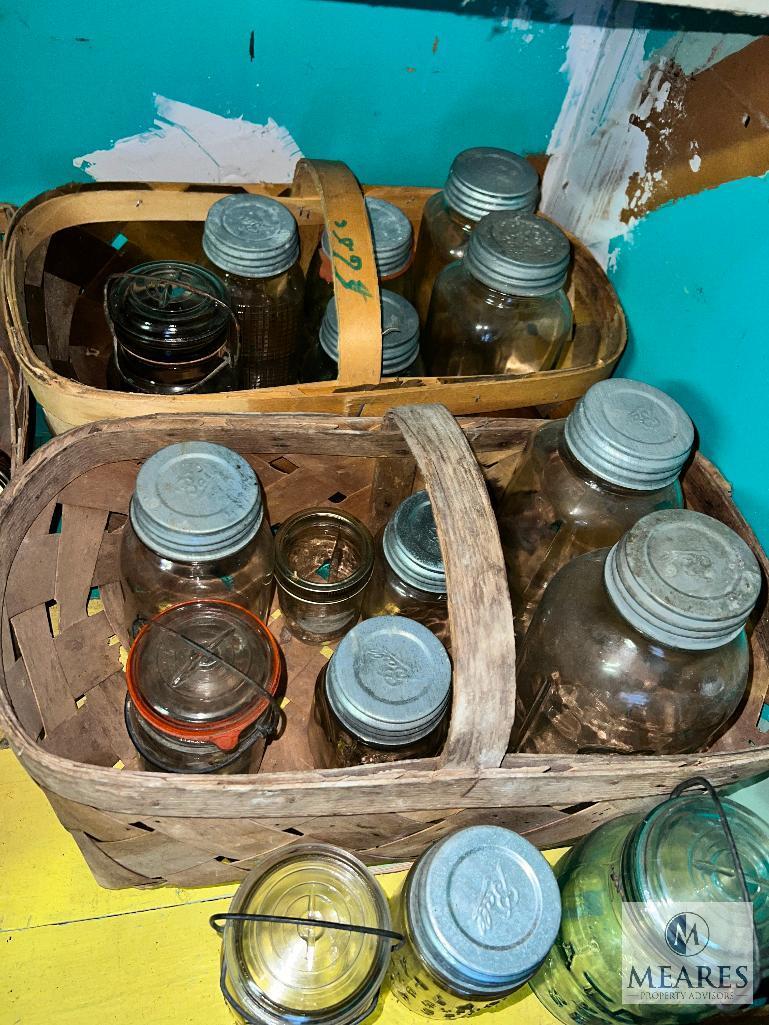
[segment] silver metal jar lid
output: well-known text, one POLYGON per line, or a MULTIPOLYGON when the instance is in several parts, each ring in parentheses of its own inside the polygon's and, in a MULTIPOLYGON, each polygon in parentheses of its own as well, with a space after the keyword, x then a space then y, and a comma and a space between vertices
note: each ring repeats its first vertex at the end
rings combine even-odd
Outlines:
POLYGON ((429 499, 425 490, 413 494, 399 505, 386 527, 383 536, 383 550, 386 561, 395 573, 407 584, 424 591, 436 594, 446 594, 446 578, 437 531, 429 499))
MULTIPOLYGON (((376 267, 379 277, 383 279, 394 277, 406 267, 410 261, 413 244, 413 228, 408 218, 397 206, 383 199, 367 197, 365 203, 371 229, 376 267)), ((328 233, 324 230, 321 237, 321 246, 326 256, 331 258, 331 248, 329 244, 328 233)))
POLYGON ((408 883, 407 918, 412 941, 433 972, 469 993, 502 994, 522 984, 538 969, 554 943, 561 922, 561 902, 558 884, 548 863, 533 845, 513 831, 498 826, 484 825, 461 829, 435 844, 415 864, 408 883))
POLYGON ((583 465, 603 479, 620 486, 639 491, 656 490, 676 481, 690 452, 694 439, 694 430, 690 419, 678 403, 664 393, 646 384, 627 379, 615 378, 596 383, 591 387, 566 419, 564 433, 566 444, 572 455, 583 465))
POLYGON ((263 518, 262 496, 258 480, 250 465, 238 454, 220 445, 195 441, 167 446, 150 457, 140 469, 130 507, 130 520, 136 534, 144 544, 163 557, 183 562, 209 561, 230 555, 240 550, 256 535, 263 518))
POLYGON ((604 569, 604 580, 610 598, 620 615, 633 627, 652 640, 686 650, 704 650, 718 647, 730 641, 740 633, 757 600, 762 582, 757 559, 745 543, 734 531, 711 517, 690 510, 670 509, 649 514, 638 521, 609 552, 604 569))
MULTIPOLYGON (((393 376, 411 365, 419 354, 419 318, 415 309, 404 297, 384 289, 381 292, 382 325, 382 375, 393 376)), ((320 329, 319 338, 322 349, 336 364, 338 360, 338 342, 339 334, 338 317, 335 300, 332 296, 327 306, 320 329)))
POLYGON ((499 211, 489 214, 482 219, 472 233, 464 260, 467 270, 481 282, 504 293, 525 296, 545 295, 562 287, 565 282, 571 258, 571 248, 568 238, 558 226, 542 218, 527 214, 508 211, 499 211))
POLYGON ((291 267, 299 258, 300 246, 297 224, 289 210, 279 202, 268 197, 246 194, 225 196, 210 207, 205 223, 202 243, 204 252, 213 264, 225 271, 245 277, 266 278, 282 273, 291 267))
POLYGON ((363 621, 353 628, 341 641, 327 668, 326 691, 330 705, 342 724, 356 737, 379 746, 399 747, 416 742, 432 732, 445 714, 450 698, 451 666, 444 646, 426 627, 405 617, 383 616, 363 621))
POLYGON ((539 178, 531 164, 518 154, 500 148, 478 147, 465 150, 458 154, 452 163, 444 189, 444 195, 448 206, 473 221, 477 221, 490 212, 502 209, 532 212, 536 209, 539 191, 539 178))

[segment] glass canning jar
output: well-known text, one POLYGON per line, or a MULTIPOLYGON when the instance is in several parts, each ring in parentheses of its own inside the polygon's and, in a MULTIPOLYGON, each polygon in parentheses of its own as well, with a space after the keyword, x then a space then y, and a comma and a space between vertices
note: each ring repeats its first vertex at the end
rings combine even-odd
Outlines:
POLYGON ((293 383, 297 380, 303 327, 304 277, 299 264, 300 243, 297 225, 290 211, 276 200, 262 196, 242 194, 227 196, 213 204, 209 210, 203 233, 203 251, 213 266, 223 276, 240 329, 241 386, 247 388, 269 387, 293 383))
POLYGON ((277 644, 265 625, 244 608, 224 601, 194 601, 174 605, 145 624, 131 646, 126 667, 128 693, 125 708, 126 727, 146 769, 163 772, 232 774, 258 771, 267 740, 277 726, 278 714, 264 692, 275 696, 280 680, 281 661, 277 644))
MULTIPOLYGON (((713 954, 706 950, 701 958, 677 957, 666 940, 667 924, 689 902, 740 902, 742 897, 728 840, 711 797, 699 794, 675 796, 645 815, 622 816, 599 827, 571 849, 555 866, 563 907, 562 923, 554 946, 530 985, 543 1006, 566 1025, 610 1025, 616 1023, 696 1022, 718 1010, 713 1004, 687 1003, 622 1004, 623 903, 627 901, 645 904, 643 920, 656 975, 660 966, 671 966, 674 980, 684 965, 696 974, 698 962, 706 967, 713 954)), ((722 804, 734 838, 750 894, 760 959, 753 967, 756 985, 769 974, 769 831, 764 820, 740 805, 724 799, 722 804)))
POLYGON ((11 476, 11 457, 5 452, 0 449, 0 493, 7 487, 10 482, 11 476))
POLYGON ((392 937, 358 933, 325 927, 322 922, 337 922, 391 931, 391 919, 386 898, 373 876, 357 858, 325 843, 297 844, 277 851, 258 863, 241 883, 228 910, 231 915, 264 915, 308 919, 302 924, 225 919, 222 946, 222 992, 238 1021, 275 1025, 356 1025, 373 1012, 389 961, 392 937))
MULTIPOLYGON (((382 317, 382 377, 398 377, 421 376, 425 373, 419 347, 419 321, 414 307, 401 296, 383 289, 381 293, 382 317)), ((338 355, 339 333, 338 318, 335 299, 329 301, 320 329, 318 339, 308 353, 304 363, 301 378, 303 382, 336 380, 338 373, 338 355)))
POLYGON ((472 234, 463 260, 448 266, 436 277, 422 347, 428 373, 434 376, 468 376, 501 374, 519 376, 553 368, 573 330, 573 313, 564 289, 570 262, 571 246, 566 236, 555 224, 542 218, 502 210, 484 217, 472 234))
MULTIPOLYGON (((365 201, 371 232, 378 278, 381 286, 410 300, 413 296, 412 261, 413 257, 413 228, 407 216, 395 205, 383 199, 367 197, 365 201)), ((320 243, 314 254, 308 271, 305 307, 305 320, 308 338, 312 344, 317 339, 319 328, 328 305, 334 294, 334 277, 336 273, 345 281, 360 270, 360 259, 350 252, 343 228, 333 227, 331 243, 327 230, 323 230, 320 243)))
POLYGON ((521 986, 540 967, 557 934, 561 916, 560 894, 553 872, 541 853, 520 835, 499 826, 483 825, 461 829, 433 845, 414 863, 395 902, 395 928, 406 936, 406 944, 392 955, 389 977, 390 988, 395 997, 413 1013, 440 1020, 467 1017, 497 1004, 521 986))
POLYGON ((538 752, 678 754, 706 748, 729 720, 745 695, 750 659, 745 623, 758 597, 761 581, 758 563, 747 545, 729 528, 704 514, 678 509, 652 513, 641 519, 614 547, 576 557, 555 575, 533 617, 522 647, 516 677, 519 706, 514 735, 519 750, 538 752))
POLYGON ((451 665, 445 649, 435 636, 421 624, 402 617, 387 616, 359 623, 344 638, 318 677, 308 732, 310 747, 316 767, 327 768, 397 761, 437 755, 445 739, 450 711, 451 665))
POLYGON ((275 574, 279 603, 288 628, 295 637, 307 643, 320 643, 332 641, 344 635, 358 620, 365 590, 372 573, 374 557, 373 539, 366 526, 354 516, 332 509, 318 508, 297 512, 282 524, 276 536, 275 574))
POLYGON ((368 618, 384 615, 402 615, 422 623, 446 644, 449 638, 448 611, 445 573, 437 531, 427 491, 418 491, 400 504, 386 526, 378 542, 373 575, 364 600, 363 617, 368 618))
POLYGON ((425 323, 435 278, 446 265, 463 257, 472 231, 479 220, 492 211, 505 209, 533 213, 537 205, 539 190, 539 179, 532 165, 521 156, 503 149, 479 147, 465 150, 458 154, 452 163, 444 189, 430 197, 425 205, 418 236, 414 266, 416 305, 421 323, 425 323))
POLYGON ((201 393, 231 390, 237 383, 236 373, 238 346, 231 334, 233 316, 226 287, 218 276, 197 265, 175 261, 154 261, 137 265, 128 272, 111 276, 106 283, 105 308, 113 336, 114 347, 108 368, 108 386, 114 390, 161 394, 201 393))
POLYGON ((274 543, 264 508, 260 484, 253 470, 240 455, 220 445, 194 441, 168 446, 151 456, 140 469, 122 536, 120 558, 127 623, 133 625, 138 618, 146 619, 171 604, 191 598, 224 598, 251 609, 260 619, 266 619, 271 599, 274 552, 274 543))
POLYGON ((636 381, 614 378, 593 385, 566 419, 545 423, 533 434, 499 502, 497 514, 518 638, 522 637, 549 581, 561 567, 578 555, 615 544, 641 517, 653 511, 684 506, 683 494, 678 477, 694 443, 693 425, 681 407, 661 391, 636 381))

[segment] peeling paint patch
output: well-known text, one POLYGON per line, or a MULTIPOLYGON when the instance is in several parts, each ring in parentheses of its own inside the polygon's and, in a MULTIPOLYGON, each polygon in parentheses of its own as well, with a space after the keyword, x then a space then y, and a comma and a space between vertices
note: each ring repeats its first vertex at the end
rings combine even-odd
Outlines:
POLYGON ((74 159, 72 163, 97 181, 177 181, 235 183, 263 181, 280 183, 290 181, 301 152, 288 130, 270 119, 264 124, 256 124, 240 118, 229 118, 155 94, 156 117, 154 127, 142 133, 118 140, 110 149, 97 150, 74 159))

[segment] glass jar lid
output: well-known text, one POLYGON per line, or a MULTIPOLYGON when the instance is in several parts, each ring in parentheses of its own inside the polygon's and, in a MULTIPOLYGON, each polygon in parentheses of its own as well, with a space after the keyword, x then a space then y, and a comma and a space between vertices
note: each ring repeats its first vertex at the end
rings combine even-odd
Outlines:
POLYGON ((233 750, 244 729, 256 721, 270 707, 264 691, 275 694, 280 678, 280 659, 277 643, 265 625, 244 608, 225 601, 209 600, 180 603, 170 607, 144 625, 131 646, 126 667, 128 692, 138 714, 158 730, 176 738, 214 743, 223 750, 233 750))
POLYGON ((617 610, 630 625, 652 640, 687 650, 713 649, 727 643, 742 631, 759 595, 761 578, 757 560, 745 542, 730 528, 709 516, 689 510, 669 509, 651 513, 639 520, 610 551, 605 563, 604 576, 607 591, 617 610))
POLYGON ((479 281, 506 294, 529 296, 545 295, 564 287, 571 257, 571 246, 564 232, 555 224, 541 217, 508 211, 498 211, 486 215, 472 232, 464 260, 467 270, 479 281))
MULTIPOLYGON (((404 297, 384 289, 381 292, 382 326, 382 375, 392 376, 405 369, 413 363, 419 352, 419 319, 415 308, 404 297)), ((328 304, 320 327, 319 338, 321 346, 328 356, 336 363, 338 359, 339 326, 335 299, 332 297, 328 304)))
POLYGON ((234 194, 218 200, 209 209, 203 233, 203 250, 214 265, 228 272, 245 277, 266 278, 285 272, 299 259, 300 241, 296 222, 290 211, 281 203, 268 197, 248 194, 234 194))
POLYGON ((360 591, 368 582, 373 572, 374 552, 373 539, 367 527, 354 516, 334 509, 319 508, 300 511, 283 522, 275 537, 276 557, 275 572, 282 587, 299 598, 320 603, 326 600, 340 600, 360 591))
POLYGON ((433 845, 415 864, 408 879, 406 912, 410 938, 430 969, 453 987, 472 994, 504 994, 524 982, 535 972, 550 950, 560 927, 561 907, 559 888, 549 864, 535 847, 513 831, 498 826, 484 825, 461 829, 433 845))
POLYGON ((514 152, 492 147, 478 147, 465 150, 458 154, 452 163, 444 189, 447 204, 470 220, 477 221, 491 211, 507 209, 531 212, 536 208, 539 190, 539 181, 537 173, 528 161, 514 152))
POLYGON ((360 622, 343 638, 328 665, 326 675, 326 691, 330 705, 341 722, 352 734, 366 742, 387 747, 400 747, 421 740, 435 729, 445 714, 450 700, 451 664, 442 644, 426 627, 405 617, 381 616, 360 622))
POLYGON ((210 271, 190 263, 166 260, 146 262, 133 267, 125 276, 116 278, 108 288, 107 305, 118 339, 130 348, 169 351, 181 355, 188 355, 213 344, 224 344, 229 334, 230 313, 227 308, 228 294, 224 283, 210 271), (196 291, 187 290, 185 284, 196 291))
POLYGON ((226 447, 210 443, 194 441, 167 446, 148 458, 139 471, 129 511, 131 525, 141 541, 160 556, 182 562, 209 561, 226 557, 240 551, 257 534, 263 518, 262 494, 257 476, 243 457, 226 447))
MULTIPOLYGON (((413 245, 413 228, 407 216, 395 205, 385 200, 367 196, 365 200, 372 236, 376 267, 380 279, 392 278, 400 274, 410 262, 413 245)), ((331 258, 333 246, 329 245, 328 231, 324 230, 321 236, 321 246, 326 257, 331 258)))
MULTIPOLYGON (((224 930, 224 955, 231 988, 245 1009, 260 1021, 296 1022, 332 1021, 337 1025, 355 1021, 375 998, 389 961, 391 939, 311 925, 228 921, 224 930)), ((276 852, 248 873, 231 902, 230 912, 319 919, 387 930, 392 929, 388 904, 379 886, 363 864, 347 852, 325 844, 301 844, 276 852)))
POLYGON ((386 560, 395 573, 408 584, 418 589, 435 594, 446 594, 446 578, 437 531, 427 491, 418 491, 399 505, 386 527, 383 536, 383 549, 386 560))

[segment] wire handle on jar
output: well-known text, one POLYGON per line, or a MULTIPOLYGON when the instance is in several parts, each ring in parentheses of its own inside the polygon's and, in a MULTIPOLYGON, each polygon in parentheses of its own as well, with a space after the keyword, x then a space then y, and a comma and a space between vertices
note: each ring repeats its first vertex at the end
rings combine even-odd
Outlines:
MULTIPOLYGON (((106 278, 103 289, 103 308, 106 321, 110 331, 116 368, 121 376, 126 379, 119 361, 119 344, 109 303, 112 283, 120 279, 131 279, 140 281, 170 284, 190 293, 206 298, 224 309, 230 318, 235 329, 234 352, 226 351, 220 364, 211 371, 201 380, 181 389, 180 393, 185 394, 193 392, 201 388, 225 369, 236 367, 240 359, 241 343, 241 330, 236 315, 228 304, 213 294, 184 282, 180 279, 156 275, 131 272, 116 272, 106 278)), ((146 364, 157 366, 166 366, 162 362, 149 360, 136 354, 133 350, 128 350, 134 358, 146 364)), ((220 349, 227 348, 230 338, 220 349)))

